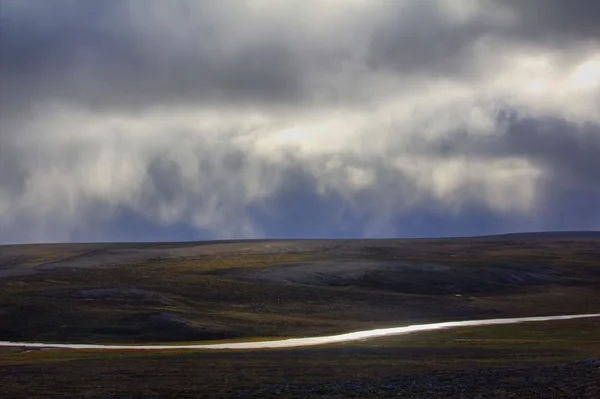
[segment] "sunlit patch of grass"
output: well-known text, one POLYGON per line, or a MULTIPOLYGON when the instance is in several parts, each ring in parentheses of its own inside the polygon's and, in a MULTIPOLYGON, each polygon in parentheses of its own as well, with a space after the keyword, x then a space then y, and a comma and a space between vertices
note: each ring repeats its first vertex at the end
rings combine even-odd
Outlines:
POLYGON ((238 255, 234 256, 228 255, 192 258, 170 259, 143 262, 135 264, 135 267, 149 272, 154 271, 163 270, 168 272, 187 273, 206 273, 224 269, 241 268, 260 268, 275 265, 293 263, 306 262, 317 259, 317 256, 312 254, 298 254, 291 253, 287 254, 260 254, 238 255))
POLYGON ((89 249, 86 247, 80 247, 75 245, 65 244, 55 244, 51 245, 33 245, 27 246, 28 250, 23 252, 16 263, 16 267, 24 267, 29 268, 39 266, 43 264, 59 261, 86 253, 89 249))
POLYGON ((362 256, 373 259, 403 260, 415 262, 436 262, 453 265, 475 267, 487 265, 504 265, 508 263, 521 263, 527 265, 566 266, 583 266, 587 267, 600 265, 600 239, 570 240, 549 239, 539 240, 506 239, 498 238, 463 238, 461 239, 430 239, 405 241, 393 247, 365 247, 362 252, 362 256))
POLYGON ((29 349, 11 348, 9 349, 0 349, 0 365, 14 365, 37 364, 42 364, 54 362, 67 362, 76 360, 103 359, 125 356, 139 355, 144 353, 134 353, 131 351, 109 351, 87 350, 54 349, 52 348, 27 350, 29 349))

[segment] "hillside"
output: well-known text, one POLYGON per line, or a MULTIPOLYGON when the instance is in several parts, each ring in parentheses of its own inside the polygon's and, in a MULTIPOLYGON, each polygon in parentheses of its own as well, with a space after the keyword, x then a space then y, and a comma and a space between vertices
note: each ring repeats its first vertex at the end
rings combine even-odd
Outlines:
POLYGON ((554 314, 595 312, 600 301, 600 233, 564 234, 551 233, 443 239, 320 240, 273 240, 179 243, 56 244, 0 247, 0 309, 4 322, 0 328, 0 340, 66 340, 87 342, 188 341, 257 337, 314 335, 418 322, 554 314))

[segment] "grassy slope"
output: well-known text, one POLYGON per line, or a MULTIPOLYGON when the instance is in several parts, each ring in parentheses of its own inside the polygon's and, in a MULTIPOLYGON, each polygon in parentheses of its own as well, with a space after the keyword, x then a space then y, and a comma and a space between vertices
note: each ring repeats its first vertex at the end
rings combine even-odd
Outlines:
MULTIPOLYGON (((127 342, 152 341, 198 341, 242 337, 315 335, 418 322, 486 317, 501 317, 552 314, 597 312, 600 301, 600 239, 538 239, 532 238, 510 239, 493 237, 471 239, 412 240, 390 242, 368 241, 359 250, 335 252, 324 249, 267 253, 224 253, 165 259, 154 259, 90 268, 62 268, 29 275, 0 278, 0 314, 5 322, 0 325, 0 340, 116 341, 127 342), (438 263, 451 266, 453 270, 431 278, 429 272, 396 272, 374 271, 341 286, 319 286, 289 285, 236 279, 214 271, 235 269, 260 270, 274 265, 308 263, 322 259, 331 260, 408 261, 418 263, 438 263), (532 269, 549 274, 553 279, 530 282, 511 275, 520 268, 532 269)), ((90 246, 33 246, 15 268, 29 268, 46 260, 86 253, 90 246)))
MULTIPOLYGON (((417 322, 480 317, 524 316, 546 314, 598 312, 600 300, 600 240, 594 237, 506 237, 466 239, 414 240, 397 243, 370 241, 358 252, 306 251, 266 254, 222 254, 171 259, 156 259, 88 269, 62 269, 29 275, 0 278, 0 339, 107 341, 197 341, 227 338, 308 335, 417 322), (421 292, 403 284, 389 286, 389 278, 375 274, 342 287, 286 285, 237 280, 214 271, 239 268, 258 270, 274 265, 347 258, 375 260, 397 260, 450 264, 461 270, 459 283, 481 268, 519 264, 554 270, 560 278, 547 283, 530 285, 508 280, 489 292, 477 291, 478 280, 470 281, 474 289, 461 297, 415 282, 421 292), (77 297, 80 290, 110 288, 143 290, 127 296, 77 297), (163 313, 180 316, 186 323, 179 323, 154 317, 163 313)), ((574 365, 554 368, 529 368, 539 365, 600 356, 600 320, 592 319, 446 330, 309 349, 238 352, 205 352, 171 351, 148 353, 48 350, 25 352, 15 349, 0 349, 0 380, 5 398, 62 396, 94 398, 121 397, 225 397, 389 396, 416 397, 477 397, 477 393, 491 397, 541 395, 545 397, 594 397, 600 390, 597 366, 574 365)), ((86 253, 91 247, 65 246, 35 246, 23 257, 10 256, 12 267, 34 268, 48 261, 86 253)), ((7 262, 6 252, 0 246, 0 262, 7 262)))

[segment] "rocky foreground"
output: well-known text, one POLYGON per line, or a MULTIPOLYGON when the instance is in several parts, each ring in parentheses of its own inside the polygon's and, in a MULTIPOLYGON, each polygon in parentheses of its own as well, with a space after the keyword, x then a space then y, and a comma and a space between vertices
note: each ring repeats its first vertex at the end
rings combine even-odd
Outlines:
POLYGON ((600 399, 600 358, 565 364, 519 368, 496 368, 476 370, 405 374, 373 380, 335 381, 320 385, 305 385, 283 384, 262 387, 257 390, 243 392, 238 397, 328 398, 386 398, 391 397, 408 398, 530 398, 551 399, 555 398, 592 399, 600 399))

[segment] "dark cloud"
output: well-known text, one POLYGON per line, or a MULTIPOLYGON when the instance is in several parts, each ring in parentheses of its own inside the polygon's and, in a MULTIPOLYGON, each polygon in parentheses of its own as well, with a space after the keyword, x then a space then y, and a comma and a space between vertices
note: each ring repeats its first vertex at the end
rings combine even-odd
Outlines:
POLYGON ((492 0, 468 3, 451 0, 373 1, 337 15, 339 4, 295 2, 240 3, 233 7, 227 1, 89 0, 0 0, 0 242, 32 241, 149 240, 260 237, 318 237, 471 235, 524 230, 600 228, 600 125, 592 103, 600 100, 592 69, 587 87, 570 88, 568 77, 575 66, 598 52, 600 1, 492 0), (538 178, 524 178, 500 161, 514 161, 540 173, 538 178), (531 53, 533 66, 524 67, 518 62, 531 53), (532 205, 522 192, 533 191, 532 205), (532 88, 527 85, 539 77, 541 84, 532 88))
POLYGON ((375 3, 378 8, 356 27, 363 35, 346 36, 333 28, 327 32, 337 38, 324 38, 324 42, 337 41, 339 46, 303 41, 303 36, 312 33, 276 18, 264 20, 258 18, 242 5, 232 9, 223 3, 211 1, 204 2, 174 1, 167 5, 159 1, 75 1, 71 0, 33 1, 4 0, 0 39, 0 84, 3 89, 2 105, 15 111, 45 101, 65 101, 95 109, 132 110, 155 106, 191 105, 198 106, 313 106, 350 101, 368 95, 352 87, 358 77, 350 75, 341 87, 328 87, 327 76, 347 63, 364 72, 391 69, 397 73, 418 75, 424 78, 454 75, 469 77, 482 74, 471 53, 477 40, 485 37, 578 39, 598 40, 599 30, 595 17, 600 12, 597 1, 572 1, 550 0, 481 2, 482 10, 492 4, 500 7, 464 20, 448 15, 438 1, 429 0, 409 2, 375 3), (518 17, 516 26, 496 21, 493 14, 507 8, 514 10, 518 17), (366 43, 366 53, 361 56, 353 55, 350 49, 355 40, 366 43), (243 29, 245 25, 257 28, 247 35, 243 29), (262 26, 270 23, 277 27, 270 30, 262 26), (165 23, 178 25, 166 30, 165 23))
POLYGON ((600 24, 598 24, 598 15, 600 15, 600 2, 593 0, 529 0, 525 1, 517 0, 492 0, 498 5, 510 7, 518 17, 518 24, 511 33, 524 37, 551 42, 559 42, 585 40, 591 40, 596 42, 600 41, 600 24))
POLYGON ((556 119, 536 120, 525 118, 509 124, 504 146, 498 145, 499 151, 523 157, 540 166, 544 172, 538 193, 540 219, 546 229, 568 229, 574 226, 578 229, 584 230, 598 228, 600 221, 600 125, 585 124, 579 125, 556 119))
POLYGON ((504 140, 504 146, 498 145, 497 149, 508 154, 525 157, 533 162, 540 164, 544 170, 551 170, 552 176, 577 185, 585 184, 592 188, 600 189, 600 156, 600 125, 588 123, 582 125, 555 118, 549 118, 540 120, 528 117, 509 122, 504 140))
POLYGON ((568 46, 575 44, 600 44, 600 25, 597 20, 600 13, 600 2, 593 0, 564 1, 560 0, 534 0, 530 1, 512 0, 495 0, 479 2, 484 12, 466 20, 458 20, 448 15, 438 2, 426 0, 401 4, 397 2, 385 8, 384 24, 373 28, 367 61, 372 68, 391 68, 402 74, 424 75, 429 78, 453 76, 467 78, 487 72, 480 70, 474 55, 479 40, 492 39, 497 42, 508 41, 513 45, 541 45, 566 47, 564 57, 573 57, 577 54, 569 54, 568 46), (507 15, 504 19, 498 14, 511 13, 514 19, 507 15))
POLYGON ((3 105, 13 110, 46 101, 63 101, 94 108, 115 110, 191 104, 220 106, 251 102, 257 105, 263 102, 274 106, 283 101, 298 100, 303 93, 301 61, 285 43, 275 38, 253 41, 229 53, 227 38, 235 33, 236 26, 219 25, 220 7, 215 11, 208 5, 195 8, 194 19, 184 19, 186 2, 174 1, 175 17, 181 17, 180 34, 161 34, 161 2, 147 1, 147 15, 136 15, 134 11, 144 11, 144 2, 55 0, 47 2, 27 1, 23 4, 8 0, 4 8, 0 28, 0 84, 3 89, 3 105), (149 11, 159 8, 154 14, 149 11))
POLYGON ((561 185, 572 184, 578 186, 586 186, 595 190, 600 190, 600 156, 600 125, 589 123, 581 124, 554 117, 537 118, 526 115, 522 116, 516 111, 509 111, 499 113, 499 127, 496 135, 480 138, 460 134, 444 140, 438 144, 441 151, 447 154, 461 153, 467 156, 482 157, 517 157, 525 159, 537 165, 543 170, 547 171, 548 178, 562 181, 561 185))
POLYGON ((543 171, 536 189, 536 212, 531 216, 532 220, 538 220, 542 229, 578 229, 583 230, 596 228, 600 223, 600 125, 591 123, 578 123, 555 117, 537 118, 521 114, 515 110, 499 112, 499 125, 496 134, 489 136, 475 136, 460 131, 434 143, 420 143, 421 151, 433 152, 445 157, 461 157, 492 160, 497 159, 525 159, 543 171))
POLYGON ((461 22, 454 20, 441 9, 438 2, 426 0, 418 2, 413 2, 403 5, 398 2, 391 3, 385 7, 386 12, 381 25, 373 28, 374 32, 369 43, 368 64, 375 69, 382 68, 391 68, 401 73, 420 74, 428 76, 439 75, 473 73, 474 68, 464 61, 476 40, 487 34, 495 32, 495 27, 490 26, 490 21, 478 19, 461 22))

